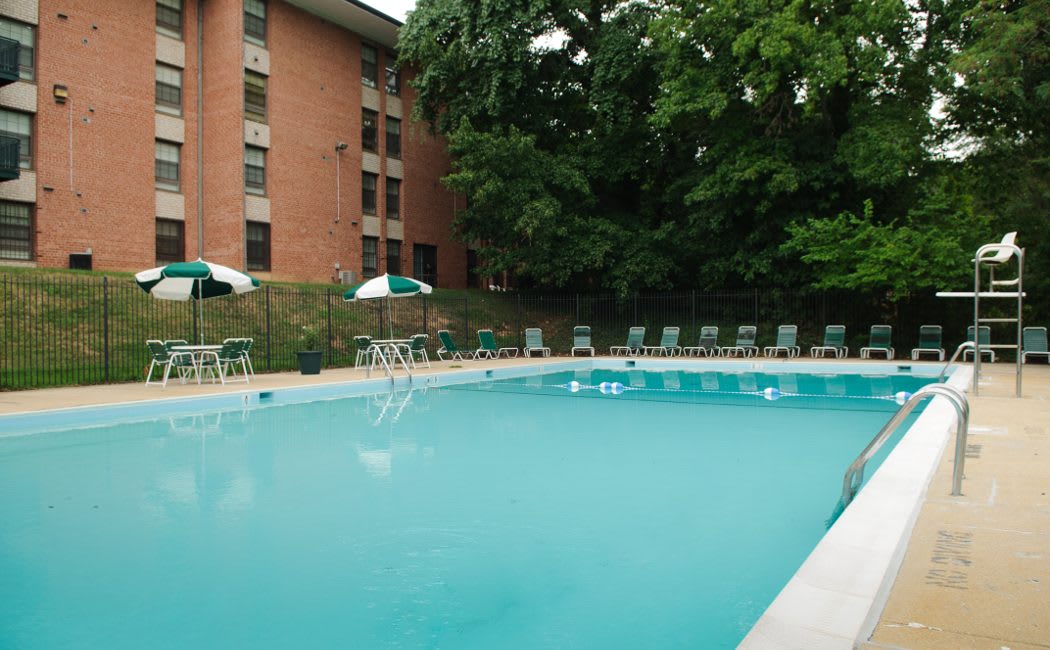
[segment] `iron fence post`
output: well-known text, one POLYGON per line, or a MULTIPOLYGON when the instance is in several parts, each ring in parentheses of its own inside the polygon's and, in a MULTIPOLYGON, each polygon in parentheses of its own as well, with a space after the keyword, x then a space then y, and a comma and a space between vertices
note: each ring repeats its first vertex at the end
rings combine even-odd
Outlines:
POLYGON ((465 347, 469 347, 469 318, 469 296, 464 296, 464 336, 468 336, 465 343, 465 347))
POLYGON ((108 276, 103 276, 103 330, 104 370, 104 382, 108 384, 109 380, 109 317, 108 308, 109 304, 108 295, 108 276))
POLYGON ((327 339, 328 365, 332 365, 333 361, 332 346, 332 322, 331 299, 331 290, 326 288, 326 310, 327 332, 327 339))
POLYGON ((267 370, 272 370, 272 351, 271 347, 273 338, 271 328, 271 291, 268 285, 265 292, 265 307, 266 317, 265 321, 266 329, 266 364, 267 370))
POLYGON ((520 293, 516 293, 517 309, 517 318, 516 341, 516 346, 520 348, 522 347, 521 333, 523 317, 522 312, 522 302, 520 293))
POLYGON ((580 294, 576 292, 575 299, 575 303, 576 321, 575 325, 579 325, 581 316, 580 307, 580 294))

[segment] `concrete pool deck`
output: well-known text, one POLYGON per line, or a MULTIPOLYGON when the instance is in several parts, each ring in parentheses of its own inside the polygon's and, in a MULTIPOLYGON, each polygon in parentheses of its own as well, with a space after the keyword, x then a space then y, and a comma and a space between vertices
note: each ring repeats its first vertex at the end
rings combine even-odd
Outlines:
MULTIPOLYGON (((947 445, 929 487, 900 569, 871 639, 856 645, 862 648, 1050 648, 1050 495, 1050 368, 1044 364, 1025 366, 1024 399, 1014 398, 1013 364, 984 364, 980 398, 971 395, 970 432, 963 497, 951 497, 952 444, 947 445)), ((62 388, 0 393, 0 414, 166 398, 212 395, 225 392, 262 391, 299 386, 347 382, 366 378, 363 370, 327 369, 317 376, 305 376, 294 373, 259 374, 250 384, 208 385, 169 383, 168 388, 146 387, 142 383, 62 388)), ((420 376, 455 369, 479 369, 536 363, 537 358, 492 361, 438 362, 417 371, 420 376)))

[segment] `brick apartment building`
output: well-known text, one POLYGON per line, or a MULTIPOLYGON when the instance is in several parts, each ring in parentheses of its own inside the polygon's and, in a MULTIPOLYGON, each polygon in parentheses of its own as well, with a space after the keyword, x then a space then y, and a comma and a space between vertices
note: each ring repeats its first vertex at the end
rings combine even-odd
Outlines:
POLYGON ((197 256, 251 272, 262 279, 297 281, 353 281, 385 272, 412 275, 444 287, 466 287, 468 250, 449 236, 457 199, 438 182, 450 169, 444 142, 409 120, 414 94, 406 82, 412 71, 395 69, 393 52, 400 23, 356 0, 0 0, 0 95, 0 264, 135 271, 197 256))

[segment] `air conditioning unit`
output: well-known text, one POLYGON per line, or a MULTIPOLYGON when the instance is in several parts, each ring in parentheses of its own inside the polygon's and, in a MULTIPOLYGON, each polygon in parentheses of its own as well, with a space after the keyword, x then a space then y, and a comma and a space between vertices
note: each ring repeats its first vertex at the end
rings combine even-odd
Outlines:
POLYGON ((341 284, 350 285, 357 283, 357 271, 339 271, 339 279, 341 284))

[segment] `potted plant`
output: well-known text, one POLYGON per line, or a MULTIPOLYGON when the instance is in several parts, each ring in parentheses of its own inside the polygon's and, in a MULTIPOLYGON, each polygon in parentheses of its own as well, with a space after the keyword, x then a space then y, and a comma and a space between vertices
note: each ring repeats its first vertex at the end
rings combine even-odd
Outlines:
POLYGON ((305 375, 312 374, 319 374, 321 369, 322 355, 320 335, 318 331, 313 327, 304 325, 301 330, 299 340, 299 345, 300 351, 296 352, 300 372, 305 375))

